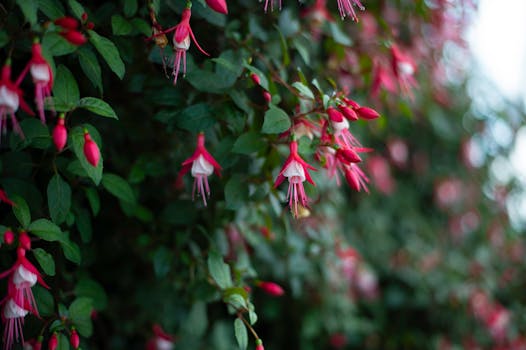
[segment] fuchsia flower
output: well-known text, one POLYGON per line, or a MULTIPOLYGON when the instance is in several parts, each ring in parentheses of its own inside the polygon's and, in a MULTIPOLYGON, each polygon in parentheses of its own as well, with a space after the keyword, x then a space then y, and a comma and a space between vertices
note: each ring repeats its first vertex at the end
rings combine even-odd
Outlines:
POLYGON ((355 11, 354 10, 353 5, 357 7, 362 11, 364 11, 365 7, 361 4, 360 0, 338 0, 338 7, 340 14, 340 15, 343 20, 346 16, 350 16, 352 20, 358 22, 358 19, 355 11))
POLYGON ((4 307, 2 313, 2 320, 5 324, 4 337, 4 348, 8 350, 11 349, 14 342, 20 339, 24 342, 23 333, 24 317, 30 312, 24 308, 19 306, 13 299, 9 298, 10 299, 6 299, 4 307))
POLYGON ((75 350, 79 348, 80 344, 80 338, 75 328, 72 328, 70 338, 70 343, 71 345, 75 350))
POLYGON ((255 350, 264 350, 264 347, 261 339, 257 338, 259 339, 256 339, 256 346, 255 350))
MULTIPOLYGON (((58 18, 53 22, 62 28, 60 35, 64 37, 67 41, 76 46, 80 46, 86 43, 87 39, 84 34, 78 31, 79 23, 76 19, 68 16, 58 18)), ((93 24, 90 22, 87 27, 92 30, 93 24)))
POLYGON ((83 148, 83 152, 87 161, 93 166, 95 167, 98 165, 100 158, 100 151, 98 145, 92 140, 88 130, 84 129, 84 138, 85 142, 83 148))
POLYGON ((192 193, 192 199, 194 199, 194 193, 201 194, 205 207, 207 205, 206 198, 210 196, 210 190, 208 180, 208 176, 215 172, 217 176, 221 177, 220 171, 221 167, 209 152, 205 149, 205 135, 201 132, 198 136, 196 149, 193 155, 182 163, 182 168, 178 177, 182 178, 189 170, 194 178, 194 181, 192 193))
POLYGON ((58 340, 57 333, 53 333, 53 334, 49 340, 48 345, 48 350, 56 350, 58 346, 58 340))
POLYGON ((400 90, 411 98, 413 98, 412 88, 413 89, 417 87, 417 83, 414 76, 416 72, 417 68, 415 63, 413 59, 408 55, 404 53, 400 50, 396 44, 391 44, 391 62, 393 71, 395 76, 398 81, 400 88, 400 90))
POLYGON ((205 0, 208 6, 213 10, 219 13, 224 14, 228 14, 228 10, 227 5, 225 0, 205 0))
MULTIPOLYGON (((274 0, 265 0, 264 10, 265 12, 266 13, 268 9, 269 1, 270 3, 270 10, 273 11, 274 9, 274 0)), ((279 1, 279 10, 281 11, 282 6, 282 2, 281 0, 277 0, 279 1)))
POLYGON ((60 114, 55 127, 53 130, 52 136, 53 142, 57 150, 57 151, 61 152, 65 146, 67 142, 67 137, 68 135, 67 130, 65 126, 65 114, 60 114))
POLYGON ((272 296, 276 296, 277 297, 281 296, 285 293, 282 287, 276 283, 272 282, 262 281, 260 281, 255 284, 260 288, 266 293, 272 296))
POLYGON ((307 170, 316 170, 316 169, 304 161, 298 154, 298 146, 296 141, 292 141, 290 144, 290 154, 276 179, 274 186, 276 188, 287 178, 289 182, 289 185, 287 193, 287 198, 289 201, 289 206, 295 217, 298 218, 298 201, 304 207, 308 207, 308 198, 304 189, 303 183, 306 179, 310 183, 315 186, 315 184, 307 170))
POLYGON ((51 68, 49 64, 42 55, 42 49, 38 40, 35 40, 32 47, 32 57, 18 79, 17 80, 16 85, 18 86, 29 70, 35 85, 35 100, 41 121, 45 125, 44 100, 45 98, 51 96, 51 92, 53 84, 53 76, 51 68))
POLYGON ((3 189, 0 189, 0 202, 4 202, 12 206, 16 205, 11 201, 6 193, 3 189))
POLYGON ((180 67, 182 60, 183 68, 183 77, 186 72, 186 51, 190 48, 191 39, 200 51, 207 56, 210 55, 201 48, 196 39, 190 26, 191 8, 191 2, 188 2, 185 9, 183 10, 180 23, 175 26, 157 34, 158 35, 162 35, 174 31, 173 43, 175 54, 173 66, 174 85, 176 85, 180 67))
POLYGON ((175 340, 173 336, 165 332, 161 326, 155 323, 152 328, 154 335, 148 342, 146 346, 146 350, 170 350, 174 349, 174 344, 175 340))
POLYGON ((7 120, 9 115, 13 126, 13 130, 23 138, 24 136, 15 115, 19 107, 23 109, 27 114, 34 115, 33 113, 23 98, 23 93, 18 84, 11 81, 11 68, 9 60, 2 68, 0 83, 0 132, 6 133, 7 127, 7 120))

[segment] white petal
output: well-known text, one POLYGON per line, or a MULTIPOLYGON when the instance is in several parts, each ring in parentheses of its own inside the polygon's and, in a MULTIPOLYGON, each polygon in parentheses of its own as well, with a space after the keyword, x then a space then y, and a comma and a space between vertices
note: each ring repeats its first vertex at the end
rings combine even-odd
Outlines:
POLYGON ((398 69, 402 75, 413 75, 415 70, 412 64, 408 62, 399 62, 398 65, 398 69))
POLYGON ((193 163, 192 165, 191 172, 192 176, 201 175, 203 175, 208 176, 212 174, 214 169, 212 164, 207 161, 201 154, 193 163))
POLYGON ((190 46, 190 37, 189 35, 181 42, 177 42, 174 37, 173 41, 173 45, 176 50, 188 50, 190 46))
POLYGON ((171 341, 158 337, 156 340, 156 350, 170 350, 174 349, 174 343, 171 341))
POLYGON ((49 70, 47 64, 32 64, 30 68, 30 72, 35 83, 39 82, 43 83, 47 83, 50 79, 50 75, 49 70))
POLYGON ((4 309, 4 317, 7 319, 17 318, 24 317, 28 314, 28 311, 22 308, 15 303, 13 299, 9 299, 6 303, 4 309))
POLYGON ((331 121, 331 124, 335 132, 336 133, 341 131, 345 129, 348 129, 350 125, 349 124, 348 120, 345 118, 344 117, 342 122, 337 122, 331 121))
POLYGON ((2 106, 6 108, 8 113, 13 113, 17 111, 19 106, 19 98, 16 92, 9 89, 5 86, 1 86, 0 89, 0 106, 2 106))
POLYGON ((24 283, 29 285, 29 287, 31 287, 35 285, 37 281, 37 275, 31 272, 21 265, 15 270, 15 271, 13 275, 13 282, 16 286, 20 285, 24 283))
POLYGON ((290 183, 292 177, 299 177, 302 183, 306 179, 305 172, 305 171, 303 167, 300 163, 296 161, 292 161, 283 172, 283 176, 287 177, 290 183))

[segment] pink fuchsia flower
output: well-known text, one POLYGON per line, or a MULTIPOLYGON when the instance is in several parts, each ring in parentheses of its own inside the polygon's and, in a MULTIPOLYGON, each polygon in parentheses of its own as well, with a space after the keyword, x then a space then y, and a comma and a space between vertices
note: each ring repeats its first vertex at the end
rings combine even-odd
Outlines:
POLYGON ((173 336, 165 332, 161 326, 155 323, 152 328, 154 335, 148 342, 146 346, 146 350, 170 350, 174 349, 174 344, 175 340, 173 336))
POLYGON ((340 14, 341 18, 343 19, 347 16, 348 16, 354 21, 358 22, 358 19, 355 11, 354 10, 353 5, 357 7, 362 11, 364 11, 365 7, 361 4, 360 0, 338 0, 338 7, 340 14))
MULTIPOLYGON (((61 17, 55 20, 54 23, 62 28, 60 35, 64 37, 67 41, 76 46, 80 46, 86 43, 87 39, 84 34, 83 34, 77 30, 79 26, 79 22, 74 18, 67 16, 61 17)), ((87 29, 92 29, 92 27, 87 29)))
POLYGON ((98 165, 100 158, 100 151, 98 145, 92 140, 90 135, 87 129, 85 129, 84 132, 84 138, 85 142, 83 148, 83 152, 86 159, 91 165, 95 167, 98 165))
POLYGON ((259 281, 255 284, 260 288, 266 293, 272 296, 278 297, 283 295, 285 293, 282 287, 276 283, 272 282, 263 281, 259 281))
POLYGON ((384 66, 379 60, 375 60, 373 64, 373 70, 372 74, 373 76, 373 80, 371 90, 371 94, 374 98, 378 97, 381 89, 384 89, 392 94, 397 92, 396 82, 392 72, 386 68, 384 66))
POLYGON ((208 6, 213 10, 219 13, 224 14, 228 14, 228 10, 227 5, 225 0, 205 0, 208 6))
POLYGON ((191 2, 187 2, 186 8, 183 10, 180 23, 175 26, 157 34, 158 35, 162 35, 174 31, 173 43, 175 54, 173 65, 174 85, 176 85, 181 63, 183 64, 183 76, 186 74, 186 53, 190 46, 191 40, 192 40, 200 51, 207 56, 210 55, 201 48, 196 39, 190 26, 191 10, 191 2))
POLYGON ((221 172, 221 167, 209 152, 205 149, 205 135, 201 132, 198 136, 196 149, 193 155, 182 163, 182 168, 179 174, 179 178, 181 178, 189 171, 191 171, 191 175, 194 177, 194 181, 192 193, 193 200, 195 193, 202 195, 203 202, 205 206, 207 205, 206 198, 210 196, 210 190, 208 180, 208 176, 215 172, 217 176, 221 177, 220 170, 221 172))
POLYGON ((73 348, 75 350, 79 348, 80 344, 80 338, 75 328, 72 328, 70 336, 70 343, 73 348))
POLYGON ((13 299, 8 297, 5 303, 4 307, 2 311, 2 320, 5 325, 3 341, 4 341, 4 349, 9 350, 12 348, 14 342, 20 340, 24 343, 23 331, 24 319, 29 311, 22 307, 17 304, 13 299))
POLYGON ((290 154, 283 166, 275 182, 274 187, 276 188, 287 178, 289 182, 289 185, 287 193, 287 198, 289 201, 289 206, 295 217, 298 218, 298 201, 303 208, 308 207, 308 198, 304 189, 303 183, 306 179, 310 183, 315 186, 315 184, 307 170, 316 170, 316 169, 304 161, 298 154, 298 146, 296 141, 292 141, 290 144, 290 154))
POLYGON ((10 116, 13 127, 13 130, 23 138, 23 133, 19 125, 15 115, 19 107, 23 109, 27 114, 34 115, 33 113, 23 98, 23 93, 17 84, 11 81, 11 68, 9 60, 2 68, 0 83, 0 132, 6 133, 7 127, 7 120, 10 116))
POLYGON ((394 191, 396 184, 391 174, 391 170, 389 162, 384 157, 380 156, 375 156, 368 159, 367 164, 368 171, 371 175, 376 188, 381 192, 386 195, 390 194, 394 191))
POLYGON ((417 68, 415 62, 408 54, 404 53, 400 50, 396 44, 391 44, 391 62, 393 71, 396 78, 400 87, 401 92, 413 99, 414 96, 411 90, 417 87, 417 83, 414 76, 416 72, 417 68))
MULTIPOLYGON (((266 11, 267 13, 269 2, 270 4, 270 10, 273 11, 274 9, 274 0, 265 0, 264 10, 266 14, 266 11)), ((277 0, 279 1, 279 10, 281 11, 282 6, 282 2, 281 0, 277 0)))
POLYGON ((368 178, 358 165, 354 163, 350 163, 347 167, 344 168, 344 172, 346 180, 349 186, 358 192, 362 189, 368 192, 367 183, 370 183, 368 178))
POLYGON ((67 142, 67 137, 68 135, 67 130, 65 126, 65 116, 64 114, 60 114, 55 127, 53 130, 52 136, 53 142, 58 152, 61 152, 65 146, 67 142))
POLYGON ((26 250, 21 247, 17 249, 17 260, 13 266, 8 270, 0 274, 0 279, 9 276, 8 287, 8 293, 10 297, 19 306, 38 316, 38 311, 35 299, 31 289, 37 282, 45 288, 50 289, 44 281, 40 273, 36 268, 25 256, 26 250))
POLYGON ((16 205, 9 199, 7 194, 6 193, 3 189, 0 189, 0 202, 4 202, 12 206, 16 205))
POLYGON ((15 238, 14 235, 13 231, 12 231, 9 229, 4 232, 3 240, 4 239, 4 244, 10 245, 13 243, 15 238))
POLYGON ((32 47, 32 56, 16 83, 18 86, 29 70, 35 86, 35 100, 41 121, 45 124, 44 101, 45 98, 51 96, 51 92, 53 84, 53 76, 51 68, 48 62, 42 55, 42 48, 37 38, 32 47))
POLYGON ((57 333, 53 333, 53 334, 50 338, 48 344, 48 349, 51 350, 56 350, 58 346, 58 340, 57 333))

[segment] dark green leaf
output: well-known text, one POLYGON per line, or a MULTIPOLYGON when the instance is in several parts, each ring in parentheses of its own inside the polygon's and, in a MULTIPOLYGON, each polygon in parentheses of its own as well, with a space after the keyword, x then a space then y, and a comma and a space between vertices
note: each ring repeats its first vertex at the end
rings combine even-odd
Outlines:
POLYGON ((112 27, 112 31, 114 35, 126 35, 130 34, 133 30, 133 26, 132 25, 128 20, 123 17, 119 15, 113 15, 111 21, 112 27))
POLYGON ((333 38, 336 43, 346 46, 352 46, 352 41, 341 29, 338 23, 334 22, 328 22, 331 33, 333 38))
POLYGON ((44 317, 50 316, 55 313, 55 304, 53 296, 48 290, 44 288, 39 285, 35 285, 32 289, 33 294, 35 298, 38 308, 39 314, 44 317))
POLYGON ((285 111, 271 104, 270 103, 269 108, 265 114, 264 121, 262 128, 262 133, 273 134, 281 133, 287 131, 291 126, 291 121, 289 117, 285 111))
POLYGON ((310 88, 300 82, 295 82, 291 85, 299 91, 301 95, 306 97, 310 99, 314 99, 314 95, 310 89, 310 88))
POLYGON ((69 212, 71 204, 71 189, 68 183, 61 178, 59 174, 55 174, 51 179, 48 184, 47 191, 48 201, 48 205, 51 218, 54 223, 59 224, 63 223, 66 217, 69 212))
POLYGON ((225 193, 226 209, 236 210, 244 205, 248 199, 248 186, 246 181, 239 175, 235 173, 230 179, 225 186, 224 193, 225 193))
POLYGON ((28 231, 44 240, 49 241, 62 241, 67 238, 61 230, 59 226, 48 220, 43 218, 34 221, 28 226, 28 231))
POLYGON ((33 248, 32 251, 36 259, 42 268, 45 274, 49 275, 50 276, 54 276, 55 274, 55 263, 52 255, 48 253, 44 250, 40 248, 33 248))
POLYGON ((235 335, 238 345, 241 350, 245 350, 247 348, 248 344, 248 336, 245 324, 243 322, 240 318, 236 318, 234 322, 234 329, 235 335))
POLYGON ((9 41, 10 40, 9 36, 4 30, 0 31, 0 48, 4 47, 9 41))
POLYGON ((91 208, 93 215, 96 216, 98 215, 100 208, 100 198, 98 193, 96 189, 91 187, 85 189, 85 193, 91 208))
POLYGON ((57 69, 56 79, 54 83, 53 90, 54 97, 53 99, 54 109, 60 112, 66 112, 74 109, 79 101, 80 97, 79 89, 76 81, 73 75, 70 70, 63 65, 59 65, 57 69))
POLYGON ((135 196, 133 191, 128 182, 119 176, 114 174, 104 173, 102 180, 102 184, 106 190, 112 194, 116 197, 126 202, 131 203, 135 203, 135 196))
POLYGON ((38 4, 37 0, 17 0, 18 5, 22 11, 27 21, 32 25, 36 24, 37 20, 37 16, 38 4))
POLYGON ((77 329, 80 335, 86 337, 90 337, 93 331, 93 328, 91 320, 91 313, 93 309, 93 299, 86 297, 79 297, 73 301, 69 308, 69 317, 73 324, 77 329))
POLYGON ((216 123, 216 119, 214 117, 213 112, 209 104, 205 103, 198 103, 187 108, 183 110, 175 115, 175 123, 178 127, 189 131, 196 132, 202 131, 207 129, 212 126, 216 123))
POLYGON ((85 47, 81 47, 78 52, 79 56, 79 62, 82 69, 84 73, 96 88, 101 92, 103 88, 102 85, 101 68, 95 53, 91 50, 85 47))
POLYGON ((52 20, 54 20, 60 17, 64 16, 64 8, 61 3, 57 0, 39 0, 38 2, 38 6, 41 11, 48 17, 52 20))
POLYGON ((70 343, 68 338, 65 334, 61 333, 59 333, 58 336, 58 345, 56 350, 69 350, 70 348, 70 343))
POLYGON ((88 30, 90 43, 91 42, 99 53, 104 59, 112 71, 121 79, 124 77, 125 71, 125 66, 121 58, 118 50, 114 43, 108 39, 98 34, 92 30, 88 30))
POLYGON ((11 200, 13 201, 15 205, 11 208, 15 216, 21 225, 24 229, 28 227, 31 221, 31 216, 29 208, 25 200, 21 197, 17 195, 13 195, 15 196, 11 196, 11 200))
POLYGON ((50 53, 53 56, 60 56, 69 54, 77 50, 78 47, 68 42, 67 40, 57 33, 53 32, 46 32, 42 40, 42 45, 43 49, 50 53))
POLYGON ((76 212, 75 217, 75 223, 78 231, 79 231, 82 241, 82 242, 87 243, 91 241, 92 235, 92 230, 91 217, 89 211, 83 208, 76 212))
POLYGON ((101 116, 117 119, 118 118, 114 111, 109 104, 102 100, 94 97, 84 97, 78 101, 78 107, 86 109, 92 112, 101 116))
POLYGON ((250 131, 241 135, 236 141, 232 149, 232 152, 242 154, 250 155, 250 154, 262 151, 266 148, 267 144, 260 134, 254 131, 250 131))
POLYGON ((201 337, 206 331, 208 324, 206 306, 205 302, 196 302, 192 307, 186 320, 184 328, 186 332, 196 337, 201 337))
POLYGON ((78 264, 76 265, 80 265, 81 261, 81 254, 79 246, 75 243, 71 241, 67 238, 65 238, 60 241, 64 254, 65 257, 72 262, 78 264))
POLYGON ((68 4, 71 9, 73 14, 79 19, 81 19, 82 15, 86 12, 85 11, 83 7, 78 1, 74 0, 68 0, 68 4))
POLYGON ((77 297, 86 297, 91 298, 93 307, 97 310, 102 310, 106 308, 108 301, 107 296, 102 286, 97 282, 91 279, 87 278, 82 278, 77 284, 74 290, 74 292, 77 297))
POLYGON ((137 0, 124 0, 124 5, 123 7, 124 13, 126 17, 130 17, 134 16, 137 11, 138 5, 137 0))

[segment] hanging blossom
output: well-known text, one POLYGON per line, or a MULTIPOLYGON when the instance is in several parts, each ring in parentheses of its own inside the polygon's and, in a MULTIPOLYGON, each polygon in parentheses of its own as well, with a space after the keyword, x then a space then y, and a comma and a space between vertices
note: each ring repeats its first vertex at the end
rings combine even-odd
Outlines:
POLYGON ((183 10, 180 23, 164 31, 158 31, 153 37, 161 36, 173 31, 174 31, 173 40, 174 53, 173 69, 172 74, 174 77, 174 85, 176 85, 181 63, 183 66, 183 77, 186 72, 186 53, 190 46, 191 40, 192 40, 200 51, 207 56, 210 55, 202 49, 198 43, 190 26, 191 10, 191 2, 187 2, 186 8, 183 10))
POLYGON ((341 18, 343 19, 347 16, 348 16, 354 21, 358 22, 358 18, 354 9, 353 5, 357 7, 362 11, 364 11, 365 7, 361 4, 360 0, 338 0, 337 2, 341 18))
POLYGON ((13 126, 13 130, 23 138, 24 136, 15 115, 19 107, 27 113, 31 115, 35 115, 23 98, 23 93, 18 84, 11 81, 11 69, 10 60, 8 60, 2 69, 0 83, 0 133, 6 133, 7 129, 7 119, 10 117, 13 126))
MULTIPOLYGON (((268 12, 268 6, 270 2, 270 10, 273 11, 274 9, 274 0, 265 0, 264 10, 266 14, 267 10, 268 12)), ((279 1, 279 10, 281 11, 282 6, 282 2, 281 0, 277 0, 279 1)))
POLYGON ((412 90, 418 86, 418 85, 414 76, 416 72, 417 68, 415 63, 413 59, 406 53, 402 52, 396 44, 391 44, 391 61, 393 72, 397 80, 400 87, 401 92, 408 96, 412 99, 414 96, 412 90))
POLYGON ((6 271, 0 274, 0 278, 8 277, 7 295, 1 303, 5 303, 2 312, 2 319, 5 324, 4 337, 4 349, 10 349, 15 341, 22 340, 24 343, 23 334, 23 325, 25 316, 29 313, 39 316, 37 305, 31 289, 37 282, 44 287, 50 289, 44 281, 40 273, 36 268, 26 257, 26 251, 31 249, 31 242, 27 233, 22 232, 19 237, 20 246, 17 250, 17 259, 14 265, 6 271))
POLYGON ((304 208, 308 207, 308 198, 305 192, 303 183, 306 179, 310 183, 315 186, 315 184, 307 170, 317 170, 303 160, 298 153, 298 146, 296 141, 292 141, 290 144, 290 154, 283 166, 274 184, 275 189, 287 178, 289 182, 289 185, 287 193, 287 198, 289 202, 289 206, 295 218, 299 217, 299 204, 304 208))
POLYGON ((38 39, 35 39, 32 48, 32 57, 17 80, 16 85, 19 85, 29 70, 32 77, 35 88, 35 101, 40 118, 43 124, 45 124, 44 102, 45 98, 50 97, 53 85, 53 76, 51 68, 48 62, 42 55, 42 49, 38 39))
POLYGON ((154 335, 146 344, 146 350, 171 350, 175 348, 175 337, 165 332, 161 326, 155 323, 152 328, 154 335))
POLYGON ((208 180, 208 176, 215 172, 217 176, 220 176, 221 167, 209 152, 205 149, 205 136, 202 131, 198 136, 196 149, 193 155, 182 163, 182 168, 178 176, 177 182, 180 182, 183 176, 189 171, 194 178, 194 181, 192 193, 192 199, 194 199, 195 194, 201 195, 205 206, 207 205, 206 197, 210 197, 210 190, 208 180))

